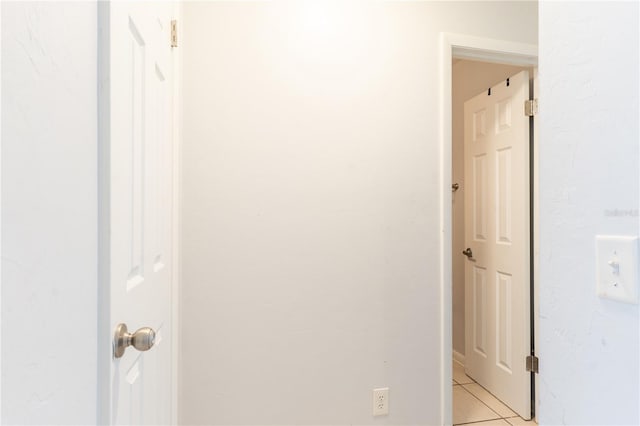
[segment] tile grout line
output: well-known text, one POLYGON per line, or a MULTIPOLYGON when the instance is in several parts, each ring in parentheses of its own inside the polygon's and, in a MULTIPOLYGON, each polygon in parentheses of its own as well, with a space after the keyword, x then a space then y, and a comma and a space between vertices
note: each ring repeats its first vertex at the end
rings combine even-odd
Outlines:
MULTIPOLYGON (((516 413, 516 414, 517 415, 513 416, 504 417, 491 408, 478 397, 470 391, 465 388, 465 385, 460 385, 464 389, 475 397, 486 406, 495 413, 499 415, 500 415, 500 419, 505 420, 510 426, 514 426, 513 425, 508 419, 512 419, 517 418, 526 421, 528 421, 523 419, 516 413)), ((492 396, 497 399, 494 395, 487 391, 483 386, 478 383, 474 381, 474 383, 469 383, 472 384, 476 384, 482 388, 486 391, 492 396)), ((504 405, 511 410, 511 408, 507 406, 499 400, 498 401, 500 402, 504 405)), ((493 419, 488 419, 491 420, 493 419)))
POLYGON ((510 417, 502 417, 498 419, 490 419, 482 420, 474 422, 458 423, 454 424, 454 426, 464 426, 476 424, 480 424, 486 422, 496 420, 503 420, 510 426, 514 426, 513 424, 509 422, 509 419, 513 419, 516 418, 521 419, 521 417, 519 416, 512 416, 510 417))
MULTIPOLYGON (((479 401, 483 405, 496 415, 498 416, 497 418, 493 418, 482 420, 480 421, 488 421, 493 420, 504 419, 503 417, 486 404, 479 398, 475 395, 469 391, 462 385, 460 385, 464 391, 471 395, 472 396, 479 401)), ((460 423, 460 425, 474 423, 480 423, 478 422, 472 422, 468 423, 460 423)), ((476 383, 475 380, 474 383, 476 383)), ((507 423, 509 423, 508 420, 507 423)))
MULTIPOLYGON (((500 419, 501 419, 505 418, 503 417, 498 413, 490 407, 483 401, 477 396, 465 388, 464 385, 461 385, 464 390, 470 394, 479 401, 490 410, 500 417, 500 419)), ((469 383, 472 384, 476 384, 478 383, 474 381, 473 383, 469 383)))
MULTIPOLYGON (((471 425, 494 420, 502 420, 510 426, 514 426, 508 419, 518 418, 522 419, 519 415, 504 417, 498 413, 490 407, 484 401, 474 394, 465 388, 465 385, 469 385, 476 384, 486 390, 484 387, 468 376, 466 374, 464 375, 473 381, 469 383, 459 383, 454 379, 451 380, 455 383, 453 386, 459 386, 472 396, 479 401, 493 413, 500 417, 493 419, 488 419, 475 422, 458 423, 453 426, 471 425)), ((487 391, 490 395, 497 399, 494 395, 487 391)), ((454 362, 458 362, 455 359, 454 362)), ((507 408, 511 408, 507 406, 507 408)))
MULTIPOLYGON (((456 382, 455 386, 459 386, 472 396, 479 401, 486 407, 491 411, 499 417, 496 418, 487 419, 475 422, 459 423, 455 424, 455 426, 460 425, 468 425, 480 423, 493 420, 503 420, 511 426, 514 425, 507 419, 520 418, 517 414, 516 416, 504 417, 498 413, 490 407, 483 401, 478 397, 464 387, 465 384, 460 384, 456 382)), ((468 384, 478 384, 474 381, 473 383, 465 383, 468 384)))
MULTIPOLYGON (((464 385, 462 385, 463 389, 464 389, 473 396, 495 413, 500 416, 500 419, 507 419, 507 417, 504 417, 498 413, 490 407, 481 399, 470 391, 465 388, 464 385)), ((486 390, 484 387, 476 382, 474 382, 474 384, 478 384, 481 387, 486 390)), ((492 397, 493 395, 489 393, 492 397)), ((502 404, 506 406, 504 403, 502 404)), ((510 409, 508 406, 506 407, 510 409)))

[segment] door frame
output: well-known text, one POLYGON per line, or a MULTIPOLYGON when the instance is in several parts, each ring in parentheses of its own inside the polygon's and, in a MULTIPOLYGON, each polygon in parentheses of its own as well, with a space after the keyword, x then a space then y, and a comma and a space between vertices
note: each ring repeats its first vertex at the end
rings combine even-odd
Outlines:
MULTIPOLYGON (((179 372, 181 348, 180 328, 181 308, 181 234, 182 225, 181 216, 182 172, 182 95, 182 66, 183 62, 182 51, 180 47, 172 48, 173 66, 172 142, 173 146, 172 199, 172 276, 171 289, 172 349, 172 371, 171 410, 172 424, 179 425, 178 412, 178 403, 180 392, 180 376, 179 372)), ((175 0, 173 4, 173 17, 177 22, 177 38, 179 47, 182 40, 183 16, 183 2, 175 0)))
MULTIPOLYGON (((452 214, 451 195, 452 173, 452 58, 456 58, 503 64, 538 67, 538 49, 537 45, 451 33, 440 32, 440 88, 439 99, 440 197, 440 294, 441 330, 440 337, 441 359, 440 381, 441 397, 441 425, 452 425, 452 360, 453 356, 452 339, 452 214)), ((531 225, 534 229, 533 250, 534 259, 538 251, 537 232, 538 204, 534 204, 531 225)), ((534 146, 533 163, 534 189, 538 186, 537 144, 534 146)), ((538 288, 537 262, 535 258, 531 265, 534 279, 534 289, 538 288)), ((534 293, 534 318, 537 322, 539 309, 536 290, 534 293)), ((537 327, 533 340, 537 342, 537 327)), ((535 375, 536 390, 539 379, 535 375)))
MULTIPOLYGON (((110 242, 109 235, 110 213, 110 82, 110 51, 111 47, 110 24, 110 4, 116 0, 98 1, 97 14, 98 48, 98 216, 98 279, 97 324, 98 351, 97 364, 97 405, 96 422, 100 425, 111 424, 110 376, 112 357, 112 344, 114 330, 111 329, 110 316, 111 299, 110 294, 110 242)), ((171 325, 172 338, 171 343, 172 362, 171 369, 171 418, 172 424, 178 425, 178 400, 179 390, 178 373, 180 349, 179 340, 181 255, 181 214, 181 158, 182 136, 182 109, 181 94, 182 54, 180 49, 172 48, 173 86, 171 90, 173 97, 172 114, 172 147, 173 151, 171 224, 172 228, 171 325)), ((173 0, 173 18, 182 23, 182 2, 173 0)), ((182 32, 181 25, 177 25, 178 38, 180 42, 182 32)))
MULTIPOLYGON (((1 192, 2 184, 2 178, 1 180, 2 172, 2 137, 0 131, 0 259, 2 259, 2 190, 1 192)), ((0 260, 0 366, 2 366, 1 356, 2 352, 2 323, 1 319, 2 317, 1 313, 2 299, 2 263, 0 260)), ((0 425, 2 422, 2 384, 0 379, 0 425)), ((0 1, 0 46, 2 39, 2 4, 0 1)), ((2 86, 1 82, 2 72, 2 60, 0 54, 0 99, 2 99, 2 86)), ((1 101, 0 103, 0 130, 2 127, 1 101)))

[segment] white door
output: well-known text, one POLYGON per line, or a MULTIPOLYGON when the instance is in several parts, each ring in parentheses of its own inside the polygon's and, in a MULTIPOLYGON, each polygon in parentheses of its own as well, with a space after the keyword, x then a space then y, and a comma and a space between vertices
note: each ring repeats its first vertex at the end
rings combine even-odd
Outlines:
POLYGON ((173 67, 171 39, 172 2, 110 2, 100 4, 101 69, 100 76, 102 181, 102 279, 109 287, 106 313, 111 340, 118 325, 125 323, 131 333, 142 327, 151 327, 155 332, 155 342, 149 351, 140 351, 132 346, 127 348, 121 357, 109 354, 109 384, 102 387, 109 404, 103 403, 102 421, 112 424, 169 424, 172 420, 172 375, 174 363, 172 353, 172 307, 171 302, 172 268, 172 178, 173 166, 172 109, 173 67))
POLYGON ((530 225, 529 170, 529 119, 524 112, 524 103, 529 97, 529 76, 526 70, 514 76, 469 100, 465 104, 464 120, 465 176, 466 183, 465 200, 465 239, 468 250, 465 271, 465 333, 466 337, 465 364, 466 373, 525 419, 531 418, 531 373, 526 371, 526 356, 530 355, 530 225))

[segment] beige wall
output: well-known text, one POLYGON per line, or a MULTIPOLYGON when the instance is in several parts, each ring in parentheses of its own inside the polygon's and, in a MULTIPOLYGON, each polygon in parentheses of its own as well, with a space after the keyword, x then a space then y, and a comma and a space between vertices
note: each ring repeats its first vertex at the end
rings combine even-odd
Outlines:
POLYGON ((441 195, 442 187, 439 137, 440 43, 442 31, 535 44, 537 39, 537 4, 525 2, 189 2, 184 5, 184 133, 182 339, 180 419, 181 424, 340 425, 443 425, 441 322, 441 195), (390 416, 372 418, 372 388, 390 386, 390 416))
POLYGON ((453 349, 461 355, 465 355, 465 334, 464 265, 464 258, 461 252, 465 249, 464 226, 464 196, 465 192, 464 171, 464 102, 503 80, 527 68, 520 67, 463 60, 454 60, 452 76, 452 99, 453 121, 452 137, 453 141, 452 150, 452 182, 460 184, 460 189, 453 196, 452 214, 453 218, 453 241, 452 245, 453 255, 452 264, 453 272, 452 276, 453 286, 452 292, 453 304, 453 349))

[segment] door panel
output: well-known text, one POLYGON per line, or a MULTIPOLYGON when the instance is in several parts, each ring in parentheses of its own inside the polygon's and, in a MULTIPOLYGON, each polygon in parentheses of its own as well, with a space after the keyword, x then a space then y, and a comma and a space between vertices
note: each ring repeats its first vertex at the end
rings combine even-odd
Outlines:
POLYGON ((172 372, 174 365, 172 354, 171 280, 172 276, 172 173, 173 169, 172 110, 172 54, 170 44, 170 26, 174 5, 170 2, 110 2, 101 6, 101 26, 108 48, 108 61, 102 65, 103 83, 108 89, 100 94, 108 99, 101 101, 106 114, 100 119, 103 127, 102 142, 107 145, 104 172, 107 176, 101 190, 108 205, 103 233, 108 256, 102 259, 108 272, 109 298, 108 321, 111 334, 119 323, 126 323, 130 333, 141 327, 152 327, 156 333, 155 343, 149 351, 141 352, 130 346, 121 358, 111 357, 109 367, 108 410, 100 419, 106 423, 131 425, 150 424, 167 424, 171 422, 172 372))
POLYGON ((511 298, 511 294, 512 278, 510 274, 499 272, 496 273, 496 279, 497 289, 496 293, 497 297, 496 328, 496 343, 497 365, 504 369, 507 373, 511 374, 512 364, 512 354, 511 347, 513 343, 511 325, 512 321, 511 298))
POLYGON ((466 260, 465 274, 466 312, 466 346, 473 349, 465 355, 466 373, 508 405, 521 416, 528 419, 531 415, 530 392, 531 375, 525 368, 526 356, 530 354, 530 276, 529 241, 530 237, 529 198, 529 119, 524 114, 524 102, 529 96, 529 75, 524 71, 480 94, 465 103, 465 175, 470 177, 465 203, 469 207, 465 213, 466 244, 474 254, 466 260))
POLYGON ((497 151, 496 180, 497 189, 496 194, 496 199, 497 243, 510 245, 512 241, 512 212, 511 210, 513 202, 511 198, 511 179, 512 181, 511 168, 512 152, 510 148, 497 151))
POLYGON ((475 265, 473 265, 473 304, 474 308, 473 312, 474 330, 474 345, 473 345, 475 352, 484 357, 486 357, 486 350, 487 346, 486 342, 487 318, 487 299, 486 295, 487 291, 486 280, 486 269, 475 265))
POLYGON ((487 157, 485 153, 474 157, 473 170, 473 203, 471 204, 473 209, 473 219, 474 239, 477 241, 485 241, 487 237, 487 163, 487 157))

